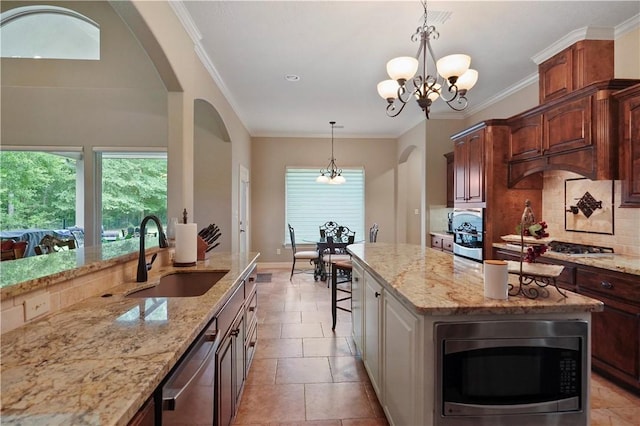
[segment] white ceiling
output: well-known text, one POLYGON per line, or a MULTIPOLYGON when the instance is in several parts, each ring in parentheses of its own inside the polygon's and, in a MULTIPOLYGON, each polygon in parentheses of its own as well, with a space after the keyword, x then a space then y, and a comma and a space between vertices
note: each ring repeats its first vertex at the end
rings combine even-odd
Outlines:
MULTIPOLYGON (((397 56, 414 56, 419 46, 409 38, 422 22, 422 6, 418 0, 408 1, 188 1, 171 4, 194 40, 201 57, 252 136, 287 136, 324 137, 330 134, 329 120, 345 127, 336 131, 338 137, 398 137, 425 118, 417 104, 410 103, 397 118, 388 118, 385 113, 386 102, 377 95, 376 84, 386 78, 386 61, 397 56), (284 80, 287 73, 300 76, 300 81, 294 83, 284 80)), ((463 112, 453 112, 440 99, 433 104, 431 118, 458 118, 483 108, 524 84, 533 82, 537 75, 537 65, 532 58, 545 58, 589 34, 591 38, 609 38, 636 26, 640 20, 640 1, 433 1, 428 4, 429 12, 451 12, 445 22, 433 22, 441 36, 431 44, 438 58, 453 53, 466 53, 472 57, 472 68, 479 70, 479 81, 467 95, 470 106, 463 112)))

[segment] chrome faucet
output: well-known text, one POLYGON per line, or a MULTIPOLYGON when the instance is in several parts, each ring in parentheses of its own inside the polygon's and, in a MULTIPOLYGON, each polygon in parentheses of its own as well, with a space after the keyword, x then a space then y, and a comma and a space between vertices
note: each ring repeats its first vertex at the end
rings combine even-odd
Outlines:
POLYGON ((169 246, 161 224, 157 216, 153 215, 149 215, 144 217, 140 225, 140 244, 139 257, 137 271, 137 282, 146 282, 148 278, 147 271, 151 269, 152 265, 156 258, 157 254, 152 255, 151 262, 147 263, 146 260, 145 247, 146 227, 148 220, 153 220, 157 225, 159 236, 159 248, 165 248, 169 246))

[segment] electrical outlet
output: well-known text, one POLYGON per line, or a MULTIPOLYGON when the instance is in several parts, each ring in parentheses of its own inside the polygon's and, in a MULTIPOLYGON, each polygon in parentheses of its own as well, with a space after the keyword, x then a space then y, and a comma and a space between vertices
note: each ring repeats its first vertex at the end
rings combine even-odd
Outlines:
POLYGON ((281 254, 281 250, 279 247, 276 251, 276 254, 279 255, 281 254))
POLYGON ((25 321, 29 321, 34 318, 49 312, 50 308, 50 297, 48 293, 40 295, 25 300, 24 305, 24 309, 25 321))
POLYGON ((419 215, 419 209, 414 209, 414 213, 415 215, 419 215))

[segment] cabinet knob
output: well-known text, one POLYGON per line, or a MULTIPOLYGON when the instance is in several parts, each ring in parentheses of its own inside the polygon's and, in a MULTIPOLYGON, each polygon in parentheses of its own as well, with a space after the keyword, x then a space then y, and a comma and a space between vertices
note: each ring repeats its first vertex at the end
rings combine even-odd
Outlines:
POLYGON ((376 292, 375 293, 375 297, 378 298, 381 294, 382 293, 376 292))
POLYGON ((240 332, 239 327, 238 329, 232 330, 230 333, 231 336, 237 337, 239 334, 239 330, 240 332))
POLYGON ((250 306, 249 308, 249 312, 251 312, 255 311, 255 307, 254 306, 250 306))
POLYGON ((353 277, 353 280, 357 282, 359 281, 359 277, 353 277))
POLYGON ((608 289, 612 289, 613 288, 613 284, 607 281, 602 281, 601 283, 601 287, 608 289))

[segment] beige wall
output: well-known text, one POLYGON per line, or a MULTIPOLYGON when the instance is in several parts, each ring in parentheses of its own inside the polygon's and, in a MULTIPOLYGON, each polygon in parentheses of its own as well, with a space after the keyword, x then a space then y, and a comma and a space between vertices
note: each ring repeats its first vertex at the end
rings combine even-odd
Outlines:
MULTIPOLYGON (((250 168, 250 139, 247 131, 197 56, 192 42, 168 3, 160 1, 98 2, 47 2, 79 11, 101 24, 101 61, 67 61, 2 59, 2 145, 58 145, 83 147, 85 154, 85 188, 93 188, 94 169, 91 152, 94 146, 168 147, 168 217, 179 217, 184 207, 194 213, 194 148, 195 128, 194 100, 201 99, 213 106, 222 119, 231 141, 228 171, 230 175, 224 182, 231 188, 223 191, 227 198, 219 201, 228 208, 224 220, 230 228, 226 233, 232 250, 238 250, 238 177, 240 164, 250 168)), ((96 228, 94 211, 95 199, 89 190, 85 198, 85 227, 96 228)), ((33 3, 2 1, 2 10, 33 3)), ((97 244, 88 237, 87 244, 97 244)))
MULTIPOLYGON (((319 170, 326 167, 330 153, 330 138, 254 138, 252 142, 252 151, 251 174, 252 234, 251 243, 252 249, 261 253, 260 262, 290 262, 292 254, 289 248, 283 246, 285 234, 285 167, 315 167, 319 170), (277 249, 281 249, 281 255, 276 254, 277 249)), ((339 167, 365 167, 365 228, 370 227, 373 222, 379 223, 378 241, 393 242, 395 238, 394 229, 395 219, 394 214, 396 141, 392 139, 346 139, 335 137, 334 152, 339 167)), ((320 210, 323 206, 311 206, 320 210)))
POLYGON ((614 64, 615 78, 640 78, 640 28, 635 28, 637 29, 627 32, 616 39, 614 49, 614 64))

